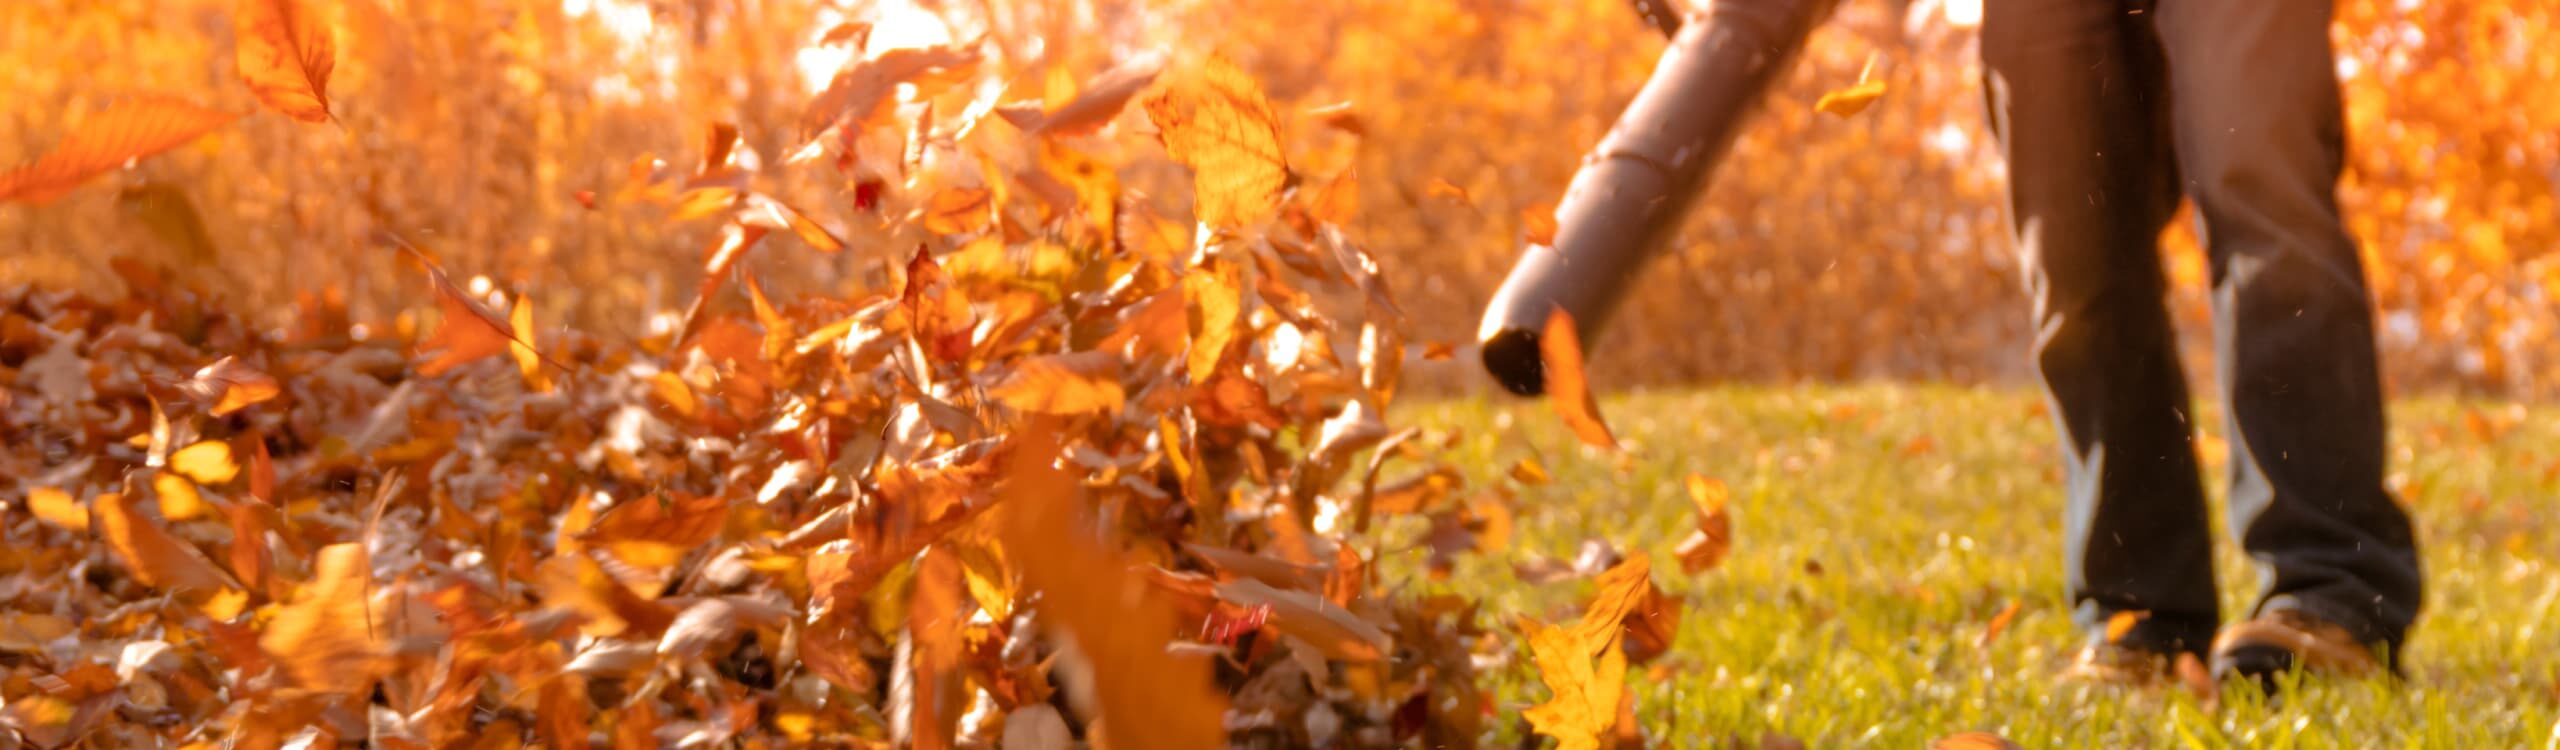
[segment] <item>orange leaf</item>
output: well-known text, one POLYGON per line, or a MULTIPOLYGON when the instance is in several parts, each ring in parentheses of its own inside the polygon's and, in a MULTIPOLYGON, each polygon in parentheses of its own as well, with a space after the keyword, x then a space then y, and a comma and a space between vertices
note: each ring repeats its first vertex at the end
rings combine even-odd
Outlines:
POLYGON ((175 148, 232 122, 241 115, 203 108, 172 97, 148 96, 130 98, 90 117, 41 159, 0 174, 0 202, 21 201, 40 206, 60 197, 83 182, 132 161, 175 148))
POLYGON ((979 60, 979 55, 973 48, 961 46, 937 46, 933 47, 891 49, 873 58, 852 63, 838 72, 823 91, 811 101, 800 118, 800 137, 804 140, 814 138, 841 122, 859 125, 870 121, 885 102, 894 97, 900 84, 917 82, 937 72, 973 68, 979 60))
POLYGON ((298 0, 241 0, 235 11, 236 67, 242 79, 261 102, 283 114, 310 123, 326 122, 332 119, 325 89, 334 66, 335 44, 327 23, 298 0))
POLYGON ((1346 169, 1329 182, 1319 195, 1312 209, 1312 215, 1320 221, 1330 224, 1340 225, 1348 223, 1355 217, 1358 206, 1358 195, 1356 173, 1354 169, 1346 169))
POLYGON ((210 404, 209 414, 216 417, 222 417, 273 398, 280 394, 280 386, 273 377, 253 369, 230 356, 226 356, 199 370, 182 387, 199 400, 210 404))
POLYGON ((1199 221, 1213 227, 1232 229, 1256 225, 1272 216, 1287 178, 1287 167, 1281 153, 1277 127, 1262 90, 1248 74, 1223 57, 1211 57, 1198 73, 1181 78, 1146 103, 1146 111, 1159 129, 1168 154, 1194 171, 1195 202, 1194 212, 1199 221))
POLYGON ((2104 633, 2106 642, 2113 643, 2119 641, 2126 635, 2142 620, 2151 616, 2148 611, 2125 610, 2114 613, 2107 622, 2104 633))
POLYGON ((1698 528, 1678 549, 1684 574, 1696 575, 1716 567, 1729 552, 1732 532, 1730 519, 1726 512, 1728 491, 1721 481, 1693 474, 1687 478, 1687 488, 1697 512, 1698 528))
POLYGON ((998 535, 1010 561, 1036 561, 1016 571, 1030 590, 1040 592, 1043 616, 1065 628, 1091 663, 1105 744, 1116 750, 1186 750, 1224 746, 1223 721, 1227 700, 1214 686, 1209 661, 1172 654, 1178 610, 1164 594, 1129 572, 1133 562, 1112 546, 1097 544, 1091 533, 1095 524, 1084 512, 1079 480, 1056 465, 1063 448, 1057 418, 1037 417, 1017 433, 1004 460, 998 504, 1004 509, 998 535))
POLYGON ((440 314, 436 328, 421 348, 439 352, 417 370, 421 375, 432 377, 454 368, 486 357, 508 352, 515 343, 507 325, 485 311, 447 278, 442 270, 431 266, 428 271, 440 314))
POLYGON ((528 296, 519 296, 514 302, 509 319, 512 338, 509 344, 510 353, 530 389, 536 392, 549 392, 552 386, 547 374, 542 369, 542 359, 532 344, 534 337, 533 304, 528 296))
POLYGON ((1117 412, 1123 405, 1124 391, 1120 381, 1120 358, 1109 352, 1091 351, 1029 358, 1019 361, 1007 378, 992 389, 989 394, 1018 411, 1060 415, 1072 415, 1117 412))
POLYGON ((1216 371, 1230 343, 1235 339, 1237 326, 1242 317, 1242 294, 1240 274, 1232 265, 1213 261, 1209 266, 1185 274, 1182 278, 1182 287, 1193 311, 1190 349, 1187 355, 1187 370, 1193 383, 1205 383, 1216 371))
POLYGON ((992 192, 984 188, 955 188, 944 189, 931 197, 923 211, 923 224, 927 231, 937 234, 950 235, 974 233, 985 228, 991 217, 992 192))
POLYGON ((1553 246, 1558 228, 1558 221, 1555 215, 1556 205, 1551 201, 1528 208, 1521 211, 1527 242, 1534 245, 1553 246))
POLYGON ((2012 599, 1991 619, 1983 634, 1977 641, 1977 646, 1986 648, 1991 644, 2011 625, 2021 609, 2021 601, 2012 599))
POLYGON ((1320 596, 1304 591, 1278 589, 1257 579, 1241 578, 1216 585, 1216 593, 1220 599, 1249 609, 1268 607, 1271 627, 1305 642, 1331 659, 1356 662, 1375 662, 1383 659, 1392 646, 1391 638, 1375 625, 1360 619, 1347 609, 1333 605, 1320 596))
POLYGON ((1609 428, 1602 419, 1585 374, 1583 355, 1571 314, 1559 308, 1552 312, 1545 325, 1540 341, 1546 389, 1553 409, 1584 443, 1597 447, 1615 449, 1617 444, 1609 428))
POLYGON ((298 687, 349 696, 363 691, 373 682, 377 642, 367 602, 371 586, 369 560, 362 543, 332 544, 318 551, 313 578, 293 601, 279 608, 258 642, 298 687))
POLYGON ((83 532, 89 529, 89 510, 78 500, 59 488, 49 487, 39 487, 29 490, 26 499, 26 508, 40 520, 62 528, 83 532))
POLYGON ((1862 82, 1847 88, 1826 93, 1816 103, 1815 110, 1841 117, 1846 117, 1860 113, 1886 92, 1885 83, 1879 80, 1862 82))
POLYGON ((133 499, 117 493, 105 493, 94 498, 91 504, 91 527, 134 575, 145 584, 172 592, 185 591, 210 592, 225 588, 241 588, 239 584, 217 567, 197 549, 170 533, 155 519, 141 512, 133 499))
POLYGON ((2021 747, 1998 735, 1989 732, 1971 731, 1946 736, 1931 743, 1930 750, 2017 750, 2021 747))
POLYGON ((1595 580, 1597 590, 1593 601, 1575 627, 1577 637, 1590 644, 1614 639, 1628 616, 1636 612, 1651 599, 1650 560, 1644 553, 1637 553, 1597 576, 1595 580))
POLYGON ((907 627, 912 639, 913 698, 911 702, 911 745, 918 750, 945 750, 954 747, 953 731, 965 708, 955 682, 960 678, 964 646, 962 629, 969 611, 961 559, 942 545, 929 546, 916 565, 915 587, 908 609, 907 627))

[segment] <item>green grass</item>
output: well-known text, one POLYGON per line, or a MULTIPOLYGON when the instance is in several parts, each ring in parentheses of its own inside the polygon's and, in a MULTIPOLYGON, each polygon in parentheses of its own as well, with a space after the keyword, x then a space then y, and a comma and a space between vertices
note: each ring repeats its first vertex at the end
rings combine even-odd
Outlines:
MULTIPOLYGON (((2560 574, 2560 540, 2550 533, 2560 455, 2560 420, 2509 405, 2422 399, 2393 406, 2392 481, 2416 516, 2428 578, 2426 606, 2406 654, 2406 681, 2317 681, 2275 705, 2233 692, 2208 707, 2173 689, 2098 688, 2056 679, 2079 643, 2063 600, 2059 466, 2051 423, 2033 391, 1884 385, 1654 392, 1604 399, 1603 409, 1630 450, 1621 458, 1579 448, 1540 401, 1456 399, 1400 405, 1400 422, 1462 431, 1450 460, 1466 467, 1503 467, 1534 456, 1555 478, 1541 487, 1497 480, 1517 492, 1518 530, 1504 554, 1467 557, 1439 588, 1481 598, 1493 624, 1522 615, 1567 620, 1587 584, 1524 585, 1509 564, 1534 554, 1570 560, 1587 539, 1654 554, 1656 580, 1687 603, 1673 650, 1653 676, 1634 669, 1640 716, 1655 743, 1687 748, 1776 731, 1821 747, 1924 747, 1930 739, 1965 730, 1992 730, 2028 747, 2545 747, 2560 740, 2560 574), (1734 552, 1720 568, 1694 577, 1681 574, 1670 550, 1693 526, 1682 480, 1690 471, 1725 480, 1733 488, 1734 552), (1978 643, 1993 615, 2013 598, 2023 605, 2011 628, 1985 648, 1978 643)), ((1521 655, 1493 677, 1506 720, 1548 696, 1521 655)), ((2247 610, 2256 575, 2224 536, 2220 575, 2227 619, 2247 610)), ((1389 569, 1418 570, 1419 552, 1390 554, 1389 569)), ((2208 471, 2218 478, 2223 461, 2218 446, 2205 451, 2208 471)), ((1475 470, 1481 490, 1499 471, 1475 470)))

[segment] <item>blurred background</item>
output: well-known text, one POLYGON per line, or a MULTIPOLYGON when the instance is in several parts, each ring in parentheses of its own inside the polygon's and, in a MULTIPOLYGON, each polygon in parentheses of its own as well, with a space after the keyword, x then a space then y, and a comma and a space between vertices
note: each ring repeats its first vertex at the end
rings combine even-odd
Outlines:
MULTIPOLYGON (((233 305, 284 322, 298 294, 339 291, 358 321, 419 305, 427 289, 394 261, 393 235, 429 248, 457 272, 533 291, 556 324, 639 335, 654 312, 688 300, 716 222, 669 223, 663 206, 629 198, 634 170, 691 163, 710 122, 737 122, 752 166, 785 158, 801 106, 858 50, 820 42, 839 23, 871 22, 870 50, 982 39, 1005 99, 1084 79, 1140 54, 1225 54, 1259 76, 1275 102, 1294 173, 1309 187, 1356 169, 1360 203, 1351 233, 1379 256, 1424 341, 1467 343, 1477 311, 1524 242, 1524 216, 1559 197, 1575 165, 1647 74, 1663 42, 1622 0, 325 0, 340 49, 329 92, 338 123, 311 127, 266 112, 42 207, 0 205, 0 282, 113 289, 112 257, 138 257, 204 281, 233 305)), ((1595 377, 1612 386, 1711 381, 1898 379, 2024 383, 2027 307, 2001 221, 2001 167, 1986 137, 1974 47, 1979 0, 1847 0, 1726 164, 1674 252, 1654 264, 1621 324, 1596 344, 1595 377), (1889 92, 1867 112, 1844 119, 1812 111, 1821 93, 1851 84, 1871 56, 1889 92)), ((2379 299, 2381 343, 2393 389, 2531 398, 2560 392, 2560 13, 2547 0, 2340 0, 2336 27, 2352 145, 2343 198, 2379 299)), ((32 159, 117 95, 156 91, 239 112, 257 108, 234 76, 228 0, 12 0, 0 4, 0 164, 32 159)), ((2208 376, 2204 257, 2185 218, 2164 243, 2193 374, 2208 376)), ((1179 173, 1143 136, 1115 140, 1127 201, 1159 203, 1175 216, 1189 196, 1179 173)), ((832 227, 854 212, 856 184, 827 169, 756 180, 832 227)), ((806 288, 861 283, 863 269, 899 253, 856 238, 853 253, 768 253, 806 288)), ((1487 390, 1470 368, 1448 363, 1420 374, 1461 392, 1487 390)), ((1121 134, 1151 129, 1134 106, 1115 122, 1121 134)))

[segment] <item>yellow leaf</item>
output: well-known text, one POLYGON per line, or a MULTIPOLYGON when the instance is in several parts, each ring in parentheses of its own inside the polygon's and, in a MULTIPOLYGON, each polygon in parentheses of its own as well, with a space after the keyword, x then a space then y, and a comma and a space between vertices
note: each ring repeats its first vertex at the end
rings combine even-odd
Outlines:
POLYGON ((203 108, 176 98, 156 96, 133 96, 88 118, 55 147, 38 160, 0 174, 0 202, 21 201, 40 206, 62 196, 85 181, 135 160, 175 148, 234 121, 241 115, 203 108))
POLYGON ((332 120, 326 90, 334 65, 335 45, 329 26, 299 0, 242 0, 235 11, 236 68, 255 96, 271 108, 301 121, 318 123, 332 120))
POLYGON ((1731 521, 1726 512, 1728 492, 1723 482, 1692 473, 1686 480, 1687 489, 1696 509, 1698 528, 1678 549, 1683 573, 1696 575, 1714 568, 1729 552, 1732 538, 1731 521))
POLYGON ((205 439, 174 452, 169 458, 170 469, 198 483, 208 485, 219 485, 231 481, 236 475, 239 468, 234 460, 230 446, 224 442, 205 439))
POLYGON ((1120 380, 1120 360, 1116 355, 1106 352, 1079 352, 1030 358, 1019 361, 1006 379, 990 390, 990 395, 1018 411, 1060 415, 1116 413, 1123 406, 1124 392, 1120 380))
POLYGON ((1080 95, 1044 115, 1039 123, 1027 131, 1035 134, 1080 135, 1095 132, 1112 121, 1125 107, 1128 100, 1151 83, 1161 71, 1163 62, 1161 56, 1146 54, 1123 62, 1089 82, 1080 95))
POLYGON ((38 487, 29 491, 26 502, 31 513, 44 522, 73 531, 86 532, 89 527, 89 510, 78 500, 59 488, 47 487, 38 487))
POLYGON ((1595 598, 1575 627, 1576 635, 1587 642, 1614 641, 1627 617, 1636 612, 1651 598, 1650 563, 1648 556, 1639 552, 1597 576, 1595 598))
POLYGON ((247 609, 249 601, 249 592, 239 589, 225 588, 217 591, 196 604, 199 611, 216 621, 231 622, 247 609))
POLYGON ((1551 476, 1536 459, 1524 457, 1515 463, 1509 471, 1509 476, 1524 485, 1537 486, 1551 482, 1551 476))
POLYGON ((1615 449, 1618 444, 1601 416, 1584 371, 1584 360, 1572 316, 1559 307, 1551 313, 1544 327, 1540 342, 1546 389, 1550 403, 1559 416, 1583 443, 1597 447, 1615 449))
POLYGON ((529 388, 536 392, 547 392, 552 389, 548 374, 542 370, 542 360, 533 346, 534 338, 533 304, 529 297, 519 297, 514 304, 509 321, 513 337, 509 344, 510 352, 529 388))
POLYGON ((1881 80, 1866 80, 1843 89, 1826 93, 1816 102, 1815 110, 1844 118, 1861 112, 1886 93, 1886 84, 1881 80))
POLYGON ((1559 750, 1599 750, 1615 725, 1627 667, 1626 657, 1618 645, 1617 630, 1611 629, 1605 639, 1594 643, 1573 630, 1531 622, 1523 626, 1533 660, 1553 697, 1547 702, 1523 711, 1535 731, 1557 739, 1559 750))
POLYGON ((1235 334, 1242 315, 1242 293, 1239 272, 1229 264, 1214 261, 1181 277, 1182 285, 1194 313, 1190 349, 1188 353, 1187 368, 1193 384, 1207 383, 1215 372, 1235 334))
POLYGON ((163 518, 170 521, 183 521, 204 517, 210 513, 211 508, 195 485, 180 475, 168 472, 157 472, 153 478, 153 484, 163 518))
POLYGON ((366 602, 371 586, 369 560, 362 543, 332 544, 318 551, 313 578, 293 601, 279 608, 258 642, 299 688, 348 695, 362 692, 373 682, 378 638, 366 602))
POLYGON ((225 356, 214 363, 198 370, 186 385, 186 389, 202 400, 212 403, 209 413, 216 417, 222 417, 273 398, 280 394, 280 386, 274 378, 240 363, 234 357, 225 356))
POLYGON ((1195 215, 1201 223, 1224 230, 1255 226, 1272 216, 1287 180, 1287 167, 1281 152, 1276 122, 1260 87, 1248 74, 1223 57, 1212 57, 1194 74, 1181 77, 1145 104, 1150 118, 1157 126, 1169 155, 1194 171, 1195 215))

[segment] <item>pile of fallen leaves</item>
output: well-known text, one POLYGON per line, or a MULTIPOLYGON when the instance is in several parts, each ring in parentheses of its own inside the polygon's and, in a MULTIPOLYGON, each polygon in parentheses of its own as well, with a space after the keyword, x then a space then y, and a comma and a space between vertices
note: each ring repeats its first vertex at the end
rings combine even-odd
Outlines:
MULTIPOLYGON (((1273 114, 1253 80, 1216 58, 1161 75, 1161 61, 1137 59, 1062 95, 1016 103, 985 94, 974 44, 887 52, 852 62, 797 123, 807 146, 774 169, 819 170, 844 184, 841 204, 810 212, 761 191, 729 125, 713 125, 692 170, 642 159, 619 190, 578 199, 663 206, 673 227, 710 228, 697 298, 641 340, 537 327, 534 297, 449 268, 387 226, 379 252, 401 252, 437 304, 390 321, 355 322, 335 290, 305 293, 286 328, 265 328, 179 275, 118 259, 123 297, 20 288, 0 294, 0 684, 0 744, 271 747, 360 742, 372 747, 911 745, 917 747, 1477 746, 1499 723, 1475 672, 1512 654, 1458 597, 1406 595, 1376 572, 1388 518, 1424 519, 1438 564, 1508 527, 1508 510, 1460 497, 1461 473, 1430 458, 1448 438, 1383 423, 1406 360, 1447 351, 1408 343, 1376 261, 1337 229, 1356 203, 1348 174, 1309 187, 1287 167, 1273 114), (1084 149, 1108 127, 1141 118, 1194 179, 1193 222, 1173 223, 1124 193, 1117 169, 1084 149), (772 298, 759 276, 852 252, 878 268, 861 292, 772 298)), ((1521 625, 1558 698, 1526 718, 1578 748, 1628 733, 1624 633, 1659 654, 1669 624, 1641 557, 1604 576, 1600 604, 1575 628, 1521 625)), ((168 97, 133 97, 31 165, 0 175, 0 198, 40 202, 239 118, 168 97)), ((242 70, 261 101, 296 119, 327 122, 328 36, 283 16, 243 20, 242 70)))

